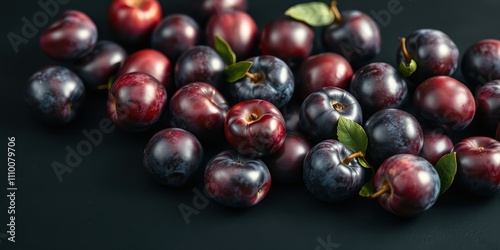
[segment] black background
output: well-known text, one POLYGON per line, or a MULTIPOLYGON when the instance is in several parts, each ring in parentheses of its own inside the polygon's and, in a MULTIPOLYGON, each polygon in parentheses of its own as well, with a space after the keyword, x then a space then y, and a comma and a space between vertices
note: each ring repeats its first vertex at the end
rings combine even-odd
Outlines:
MULTIPOLYGON (((7 38, 8 32, 21 33, 22 17, 31 18, 40 8, 36 1, 8 1, 3 4, 1 19, 1 83, 0 141, 6 151, 8 136, 16 136, 16 186, 16 244, 1 238, 0 249, 322 249, 321 242, 333 242, 338 249, 439 249, 500 249, 500 195, 487 199, 478 199, 464 194, 454 186, 428 211, 414 218, 399 218, 383 210, 375 201, 359 197, 337 204, 326 204, 316 199, 302 186, 273 185, 267 197, 254 208, 237 211, 225 208, 212 201, 186 224, 178 208, 181 203, 193 207, 194 192, 190 188, 180 189, 169 189, 158 184, 147 175, 142 165, 142 152, 151 135, 165 126, 161 123, 144 133, 128 133, 117 129, 105 135, 103 141, 70 173, 63 175, 63 181, 59 182, 51 166, 54 161, 65 163, 66 146, 74 148, 80 141, 85 140, 82 130, 98 129, 100 120, 107 118, 102 97, 89 98, 77 121, 65 129, 55 129, 45 126, 33 117, 23 99, 24 84, 31 74, 45 65, 60 64, 47 58, 40 49, 38 41, 41 30, 15 53, 7 38)), ((395 50, 398 44, 398 38, 420 28, 441 29, 453 39, 462 53, 469 46, 480 39, 500 37, 498 26, 500 2, 496 0, 454 1, 423 1, 399 0, 402 9, 401 13, 393 15, 387 25, 380 25, 383 42, 381 54, 373 60, 395 64, 395 50)), ((110 1, 73 1, 60 6, 61 10, 76 9, 86 12, 98 25, 100 39, 110 39, 106 21, 107 8, 110 1)), ((271 1, 249 0, 249 11, 260 28, 270 19, 282 14, 287 8, 302 1, 271 1)), ((390 0, 339 1, 340 10, 357 9, 370 14, 386 9, 390 0)), ((7 231, 7 166, 5 162, 0 169, 0 236, 7 231)), ((190 13, 189 1, 162 1, 163 15, 174 13, 190 13)), ((455 141, 472 133, 471 130, 453 135, 455 141)), ((463 79, 459 71, 454 75, 459 81, 463 79)), ((476 124, 474 130, 482 128, 476 124)))

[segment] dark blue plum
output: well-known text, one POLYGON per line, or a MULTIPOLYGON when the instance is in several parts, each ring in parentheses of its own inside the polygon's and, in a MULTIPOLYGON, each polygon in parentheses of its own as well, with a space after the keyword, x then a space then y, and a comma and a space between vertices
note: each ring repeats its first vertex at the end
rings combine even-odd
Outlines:
POLYGON ((192 47, 181 54, 176 63, 174 71, 175 84, 178 89, 185 85, 192 82, 205 82, 214 86, 219 89, 221 89, 222 85, 225 81, 225 77, 224 72, 226 65, 223 59, 215 50, 208 46, 202 45, 199 45, 192 47))
POLYGON ((470 88, 474 89, 490 81, 500 79, 500 40, 496 39, 485 39, 477 42, 470 46, 465 52, 462 58, 461 65, 461 72, 470 88))
MULTIPOLYGON (((408 78, 412 83, 416 85, 433 76, 437 76, 441 75, 450 76, 457 70, 459 59, 459 51, 456 45, 451 38, 440 30, 428 29, 420 29, 413 32, 405 38, 406 40, 406 47, 408 54, 417 64, 417 70, 408 78)), ((409 63, 403 52, 401 47, 399 47, 397 55, 397 63, 404 62, 409 63)))
POLYGON ((375 21, 368 14, 355 10, 347 10, 341 12, 341 20, 338 16, 336 21, 325 29, 323 36, 324 47, 326 51, 338 53, 346 58, 354 68, 358 68, 368 62, 377 55, 378 55, 381 49, 381 36, 380 31, 375 21))
POLYGON ((343 163, 344 159, 354 153, 337 140, 329 139, 318 143, 307 153, 304 159, 303 170, 303 178, 305 185, 309 192, 319 199, 326 202, 337 202, 345 200, 354 196, 358 193, 364 184, 365 177, 365 173, 363 168, 356 159, 352 159, 348 164, 343 163))
POLYGON ((167 128, 158 132, 153 136, 145 147, 144 154, 143 163, 146 169, 155 179, 164 184, 171 187, 181 187, 189 184, 193 176, 199 168, 202 162, 204 156, 204 152, 201 144, 195 136, 188 131, 178 128, 167 128))
POLYGON ((77 75, 69 69, 59 66, 47 66, 36 72, 29 79, 26 88, 25 99, 38 115, 43 120, 49 124, 56 125, 64 125, 69 123, 75 119, 84 101, 86 91, 83 83, 77 75))
POLYGON ((299 113, 299 120, 302 131, 310 138, 316 142, 327 139, 337 139, 337 127, 340 116, 351 120, 359 124, 362 124, 363 118, 361 106, 354 96, 347 91, 347 90, 336 87, 324 87, 310 94, 302 103, 299 113))
POLYGON ((407 154, 418 155, 423 147, 423 131, 419 123, 415 117, 409 113, 405 111, 397 109, 383 109, 373 114, 366 122, 363 127, 368 138, 367 158, 369 162, 373 167, 377 168, 383 161, 391 156, 398 154, 407 154))
POLYGON ((93 50, 82 58, 73 63, 73 69, 75 72, 82 80, 88 90, 108 90, 108 83, 118 72, 118 71, 128 56, 126 51, 118 44, 111 41, 103 40, 97 42, 93 50))
POLYGON ((286 63, 280 59, 274 56, 265 55, 250 58, 246 60, 253 63, 248 72, 254 77, 245 77, 234 83, 228 85, 228 92, 231 97, 232 101, 236 103, 252 99, 262 99, 270 102, 279 108, 284 107, 291 99, 294 91, 295 81, 293 73, 286 63))
POLYGON ((172 14, 167 16, 157 25, 152 34, 151 45, 152 48, 161 52, 167 56, 174 63, 182 53, 197 44, 199 37, 199 24, 191 17, 184 14, 172 14))
POLYGON ((362 67, 355 72, 350 83, 350 92, 359 102, 366 118, 375 112, 387 108, 400 108, 405 103, 408 98, 408 88, 405 80, 394 67, 386 63, 380 62, 375 62, 362 67))
POLYGON ((270 189, 271 183, 271 175, 267 167, 263 161, 257 158, 251 158, 244 156, 233 150, 228 150, 220 153, 213 157, 208 163, 205 170, 205 177, 204 181, 206 190, 209 196, 221 204, 228 207, 244 208, 253 206, 262 201, 270 189))

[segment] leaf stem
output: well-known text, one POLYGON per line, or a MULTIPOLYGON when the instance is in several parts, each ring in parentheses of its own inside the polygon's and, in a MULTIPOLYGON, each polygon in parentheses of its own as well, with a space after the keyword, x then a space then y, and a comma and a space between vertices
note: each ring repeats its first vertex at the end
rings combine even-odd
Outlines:
POLYGON ((369 196, 372 198, 376 198, 384 194, 390 190, 390 186, 389 185, 387 182, 384 182, 384 183, 381 188, 382 189, 380 189, 374 193, 369 196))
POLYGON ((349 164, 352 160, 358 157, 364 157, 364 154, 360 151, 356 152, 351 154, 342 161, 345 165, 349 164))
POLYGON ((400 41, 401 49, 406 60, 409 62, 413 59, 412 58, 407 49, 406 44, 406 38, 404 37, 400 37, 399 39, 400 41))
POLYGON ((339 10, 337 6, 337 1, 333 0, 335 1, 331 1, 330 6, 331 9, 334 15, 335 22, 339 24, 342 24, 342 17, 339 10))

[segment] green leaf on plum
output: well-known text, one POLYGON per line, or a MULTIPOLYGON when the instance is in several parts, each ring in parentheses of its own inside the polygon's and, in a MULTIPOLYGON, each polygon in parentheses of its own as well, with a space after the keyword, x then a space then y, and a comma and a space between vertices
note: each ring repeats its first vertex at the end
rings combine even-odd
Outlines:
POLYGON ((238 62, 228 66, 224 71, 226 75, 226 80, 231 83, 233 83, 237 81, 246 76, 246 74, 252 66, 252 62, 248 61, 242 61, 238 62))
POLYGON ((236 55, 227 41, 218 35, 215 35, 214 41, 215 49, 218 53, 221 56, 228 66, 230 66, 236 63, 236 55))
POLYGON ((399 67, 399 71, 404 77, 408 77, 412 75, 417 69, 417 63, 412 59, 409 64, 407 64, 404 62, 400 62, 399 67))
POLYGON ((353 152, 361 152, 365 155, 368 144, 368 139, 366 134, 362 126, 355 122, 347 118, 341 116, 338 122, 337 133, 338 140, 342 143, 353 152))
POLYGON ((303 3, 295 5, 289 8, 285 11, 285 15, 289 16, 296 20, 304 22, 311 26, 317 27, 329 25, 333 23, 335 18, 333 12, 330 7, 326 3, 322 2, 310 2, 306 3, 303 3))
POLYGON ((373 182, 373 177, 371 180, 365 183, 359 192, 359 195, 363 197, 370 198, 375 192, 375 188, 373 182))
POLYGON ((440 194, 441 196, 452 184, 457 171, 457 167, 456 152, 451 152, 441 157, 436 164, 435 167, 439 175, 441 183, 441 187, 440 194))

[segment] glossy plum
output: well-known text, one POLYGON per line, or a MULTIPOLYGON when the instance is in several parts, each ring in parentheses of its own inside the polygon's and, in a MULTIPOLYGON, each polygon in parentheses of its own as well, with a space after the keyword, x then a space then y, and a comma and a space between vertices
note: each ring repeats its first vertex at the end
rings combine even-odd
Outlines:
POLYGON ((357 70, 353 76, 349 88, 352 95, 357 99, 360 104, 365 116, 368 117, 375 112, 387 108, 399 108, 403 106, 408 98, 408 88, 405 80, 394 67, 386 63, 380 62, 375 62, 364 66, 357 70))
POLYGON ((242 11, 246 11, 248 7, 247 0, 193 0, 192 3, 193 11, 194 15, 200 22, 204 22, 210 18, 214 14, 226 11, 237 10, 242 11))
POLYGON ((167 128, 158 132, 150 139, 145 148, 144 153, 143 164, 148 172, 156 179, 160 182, 171 187, 180 187, 188 185, 192 180, 194 175, 200 167, 204 156, 204 151, 201 144, 195 136, 187 131, 179 128, 167 128))
POLYGON ((407 154, 418 155, 422 149, 424 140, 422 128, 416 118, 408 112, 398 109, 384 109, 374 113, 373 115, 368 118, 363 127, 368 138, 367 158, 370 164, 376 169, 383 161, 392 156, 398 154, 407 154))
POLYGON ((471 91, 464 84, 453 78, 448 76, 436 76, 428 79, 421 83, 415 90, 413 104, 416 113, 432 126, 439 127, 449 130, 455 130, 459 131, 464 129, 469 126, 475 116, 476 110, 475 98, 471 91))
POLYGON ((295 79, 293 73, 284 61, 276 57, 267 55, 248 58, 247 60, 253 63, 248 72, 252 77, 247 76, 233 83, 227 85, 227 91, 233 102, 239 102, 252 99, 262 99, 270 102, 279 108, 283 107, 289 102, 293 95, 295 84, 295 79))
POLYGON ((478 118, 481 119, 482 123, 487 124, 488 127, 495 127, 500 121, 500 80, 494 80, 486 83, 477 88, 475 94, 475 98, 477 106, 477 110, 478 118))
POLYGON ((205 32, 206 36, 206 43, 213 48, 215 48, 214 41, 216 35, 222 37, 231 47, 235 54, 237 59, 245 59, 255 54, 257 42, 258 30, 257 25, 252 17, 247 12, 234 10, 232 11, 226 11, 213 14, 208 21, 205 32))
POLYGON ((215 50, 208 46, 202 45, 197 45, 185 51, 178 59, 175 65, 174 71, 175 87, 179 88, 191 82, 206 82, 220 89, 225 81, 224 71, 227 66, 222 58, 215 50))
POLYGON ((55 60, 59 60, 63 61, 74 60, 82 57, 93 49, 98 39, 98 33, 96 25, 90 17, 81 11, 73 10, 67 10, 62 13, 62 15, 43 32, 40 37, 40 45, 42 50, 46 55, 55 60))
POLYGON ((469 136, 456 144, 453 150, 456 154, 457 164, 457 180, 462 189, 471 194, 482 196, 489 196, 500 191, 500 142, 490 137, 478 136, 469 136))
POLYGON ((165 88, 161 85, 159 81, 149 74, 138 72, 131 72, 118 77, 114 82, 109 90, 107 104, 106 104, 108 115, 117 126, 129 131, 142 131, 147 129, 155 123, 156 123, 162 114, 163 110, 166 105, 167 95, 165 88))
POLYGON ((52 125, 65 125, 73 121, 76 117, 84 102, 86 91, 83 83, 79 77, 69 69, 59 66, 46 66, 33 74, 28 80, 26 87, 25 99, 38 116, 45 122, 52 125))
MULTIPOLYGON (((413 32, 404 39, 406 39, 405 46, 409 56, 412 59, 417 63, 417 70, 408 78, 413 84, 418 85, 425 80, 434 76, 450 76, 454 74, 458 67, 459 51, 453 40, 445 33, 439 30, 431 29, 420 29, 413 32)), ((397 63, 404 62, 409 63, 400 45, 397 55, 397 63)))
POLYGON ((346 58, 355 69, 365 64, 377 55, 378 55, 381 49, 381 36, 380 31, 376 23, 369 15, 357 10, 346 10, 341 12, 341 19, 336 21, 325 29, 323 36, 323 42, 326 51, 337 53, 346 58))
POLYGON ((262 159, 270 171, 274 182, 287 184, 300 183, 303 179, 303 163, 306 155, 312 147, 308 139, 300 133, 295 131, 291 131, 286 133, 285 141, 278 151, 262 159))
POLYGON ((194 82, 186 85, 177 90, 174 95, 170 98, 169 107, 169 117, 172 126, 182 128, 192 133, 203 142, 212 139, 214 143, 225 135, 223 133, 225 119, 229 106, 224 96, 213 86, 209 84, 201 82, 194 82))
POLYGON ((442 156, 451 152, 454 146, 453 142, 451 139, 443 130, 439 129, 424 128, 423 131, 424 141, 422 149, 419 155, 428 161, 434 166, 442 156))
POLYGON ((278 151, 285 141, 286 133, 286 128, 284 119, 278 108, 268 101, 257 99, 253 99, 238 103, 231 107, 227 114, 224 126, 224 132, 227 142, 236 150, 243 155, 256 158, 266 156, 278 151))
POLYGON ((224 206, 238 208, 245 208, 253 206, 257 204, 263 200, 267 194, 271 186, 271 175, 267 167, 263 161, 259 159, 251 158, 242 155, 235 151, 231 150, 221 152, 212 158, 208 163, 205 170, 204 185, 209 196, 224 206))
POLYGON ((303 132, 315 142, 318 142, 327 139, 337 139, 337 127, 340 116, 351 120, 361 125, 363 121, 362 111, 358 101, 347 90, 335 87, 324 87, 310 94, 302 103, 299 115, 299 121, 303 132))
POLYGON ((315 91, 320 89, 323 87, 336 87, 344 89, 347 89, 353 75, 353 69, 347 60, 339 54, 328 52, 317 54, 309 57, 302 63, 298 74, 299 74, 298 84, 296 88, 298 93, 297 96, 302 100, 315 91))
POLYGON ((107 40, 103 40, 97 42, 93 50, 82 58, 74 62, 72 66, 75 72, 82 80, 88 90, 108 90, 108 84, 116 75, 126 59, 128 55, 126 51, 118 44, 112 41, 107 40))
POLYGON ((263 55, 273 55, 283 60, 294 70, 300 67, 300 64, 313 52, 314 32, 311 27, 304 23, 287 17, 279 17, 271 20, 265 24, 261 32, 259 46, 260 50, 263 55))
POLYGON ((376 172, 374 178, 374 186, 376 191, 381 191, 377 197, 379 204, 386 210, 396 215, 405 217, 414 216, 426 211, 434 205, 438 199, 441 186, 440 178, 435 168, 428 161, 421 157, 410 154, 399 154, 390 157, 382 163, 380 167, 376 172))
POLYGON ((473 89, 493 80, 500 79, 500 40, 494 39, 485 39, 477 42, 467 48, 462 58, 461 65, 461 71, 468 85, 473 89))
POLYGON ((151 48, 160 51, 165 55, 174 63, 183 52, 192 47, 197 45, 200 33, 198 23, 190 16, 183 14, 172 14, 165 17, 155 28, 152 33, 151 44, 151 48))
POLYGON ((357 195, 364 184, 365 177, 365 173, 363 168, 355 158, 344 162, 344 160, 354 153, 337 140, 329 139, 318 143, 313 146, 310 151, 306 154, 303 165, 303 180, 306 187, 310 193, 319 199, 326 202, 337 202, 342 201, 357 195))
POLYGON ((158 51, 153 49, 142 49, 131 54, 125 61, 120 69, 118 73, 118 77, 127 73, 135 72, 139 72, 149 74, 155 78, 164 86, 166 90, 172 90, 171 81, 172 83, 173 75, 172 77, 173 67, 171 61, 164 55, 158 51))
POLYGON ((115 40, 127 48, 136 50, 144 48, 150 45, 151 35, 155 27, 161 22, 162 16, 162 7, 158 0, 113 0, 109 6, 107 18, 109 29, 113 35, 115 40))

